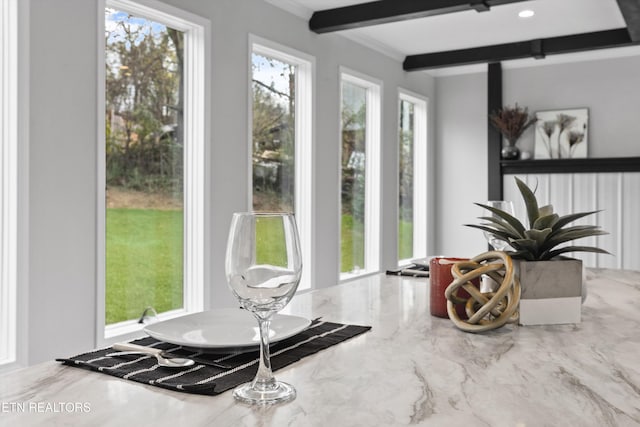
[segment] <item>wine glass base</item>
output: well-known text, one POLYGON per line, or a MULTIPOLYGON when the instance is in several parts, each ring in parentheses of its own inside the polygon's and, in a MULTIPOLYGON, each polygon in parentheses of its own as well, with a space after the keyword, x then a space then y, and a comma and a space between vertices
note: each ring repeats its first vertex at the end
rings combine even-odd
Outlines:
POLYGON ((284 382, 276 381, 272 386, 265 390, 261 390, 252 388, 252 384, 248 383, 238 387, 233 391, 233 395, 236 400, 253 405, 268 405, 282 403, 296 399, 296 391, 294 387, 284 382))

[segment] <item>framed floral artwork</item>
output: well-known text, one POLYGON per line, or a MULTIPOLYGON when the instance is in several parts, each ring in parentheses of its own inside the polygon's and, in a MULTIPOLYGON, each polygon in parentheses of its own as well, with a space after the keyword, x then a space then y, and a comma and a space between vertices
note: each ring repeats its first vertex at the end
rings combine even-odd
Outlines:
POLYGON ((535 113, 537 120, 535 127, 535 145, 534 158, 539 159, 578 158, 586 158, 588 153, 587 149, 588 137, 588 108, 580 108, 574 109, 547 111, 539 111, 535 113))

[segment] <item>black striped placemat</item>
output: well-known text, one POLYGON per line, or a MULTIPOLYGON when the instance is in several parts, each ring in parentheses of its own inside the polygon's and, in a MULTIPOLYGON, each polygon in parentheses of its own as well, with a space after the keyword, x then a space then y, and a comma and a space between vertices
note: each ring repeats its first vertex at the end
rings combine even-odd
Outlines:
MULTIPOLYGON (((155 356, 140 355, 114 356, 110 357, 105 355, 115 351, 111 348, 106 348, 68 358, 55 359, 68 365, 95 371, 129 380, 177 391, 200 394, 215 395, 252 380, 257 372, 259 357, 259 351, 223 353, 208 353, 159 341, 149 336, 132 342, 136 344, 162 349, 178 356, 191 357, 198 362, 194 365, 183 368, 170 368, 158 366, 155 356), (225 368, 216 367, 206 363, 225 364, 225 368)), ((276 371, 310 355, 368 331, 372 327, 326 322, 316 319, 307 329, 294 336, 270 345, 272 370, 276 371)))

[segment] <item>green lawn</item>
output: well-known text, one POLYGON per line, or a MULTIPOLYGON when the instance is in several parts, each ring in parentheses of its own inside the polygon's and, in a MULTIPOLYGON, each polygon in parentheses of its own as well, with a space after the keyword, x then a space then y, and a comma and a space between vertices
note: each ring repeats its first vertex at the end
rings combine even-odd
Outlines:
POLYGON ((343 214, 341 221, 341 272, 350 272, 354 270, 354 265, 364 269, 364 224, 358 220, 354 220, 352 216, 348 214, 343 214))
MULTIPOLYGON (((151 306, 160 312, 183 307, 182 283, 183 271, 183 211, 171 210, 129 209, 107 209, 106 274, 106 324, 138 318, 146 307, 151 306)), ((354 221, 351 215, 346 214, 342 216, 341 232, 342 236, 341 251, 341 272, 353 271, 354 265, 364 268, 364 225, 358 221, 354 221)), ((411 258, 412 250, 412 223, 401 222, 399 253, 401 259, 411 258)), ((267 259, 274 254, 258 254, 259 258, 272 262, 277 260, 267 259)), ((283 233, 281 229, 272 232, 283 233)))
POLYGON ((274 217, 265 217, 256 220, 257 235, 261 236, 263 240, 270 243, 261 244, 261 241, 257 241, 257 250, 256 259, 258 264, 268 264, 285 267, 287 266, 287 258, 284 234, 284 229, 281 221, 274 217))
POLYGON ((106 324, 138 318, 146 307, 152 306, 159 312, 180 308, 183 304, 182 286, 183 270, 183 211, 169 210, 127 209, 107 209, 106 218, 106 324))
POLYGON ((399 224, 398 237, 398 259, 403 260, 413 258, 413 223, 409 221, 400 220, 399 224))
MULTIPOLYGON (((354 266, 364 267, 364 224, 359 221, 355 221, 351 215, 347 214, 342 214, 341 231, 341 272, 349 272, 353 270, 354 266)), ((401 220, 399 224, 399 238, 398 247, 399 259, 408 259, 413 257, 413 226, 412 222, 401 220)))

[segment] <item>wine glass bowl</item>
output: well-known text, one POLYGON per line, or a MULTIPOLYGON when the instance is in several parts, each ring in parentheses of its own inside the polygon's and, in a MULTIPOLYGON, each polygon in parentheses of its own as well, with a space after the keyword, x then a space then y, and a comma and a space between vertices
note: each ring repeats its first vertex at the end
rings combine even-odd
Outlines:
POLYGON ((269 327, 271 316, 286 306, 296 292, 302 272, 302 258, 297 228, 293 214, 285 213, 234 213, 228 239, 225 266, 227 281, 230 289, 243 308, 251 312, 257 318, 260 334, 260 355, 258 371, 253 381, 235 389, 233 395, 237 400, 251 404, 270 404, 284 402, 294 399, 297 393, 291 385, 275 380, 271 370, 269 350, 269 327))
MULTIPOLYGON (((511 248, 509 244, 505 241, 497 238, 492 233, 484 232, 485 238, 491 247, 498 251, 503 251, 511 248)), ((512 215, 514 215, 514 209, 513 202, 509 201, 501 201, 488 201, 484 203, 487 207, 488 206, 499 209, 512 215)), ((494 217, 496 217, 494 213, 490 214, 494 217)))
POLYGON ((277 312, 286 306, 295 292, 299 279, 299 274, 281 267, 260 265, 248 267, 243 274, 238 274, 229 278, 229 285, 237 299, 240 301, 242 307, 253 312, 277 312))

